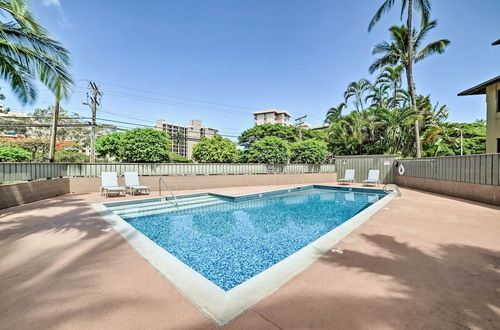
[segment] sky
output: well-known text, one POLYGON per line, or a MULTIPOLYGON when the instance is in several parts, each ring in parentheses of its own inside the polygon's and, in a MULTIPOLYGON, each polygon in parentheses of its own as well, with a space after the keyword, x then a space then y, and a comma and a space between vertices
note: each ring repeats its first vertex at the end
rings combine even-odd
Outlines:
MULTIPOLYGON (((206 126, 218 128, 223 135, 233 139, 243 130, 253 126, 253 111, 272 108, 289 111, 293 117, 308 115, 306 122, 314 126, 322 123, 327 110, 343 101, 343 93, 348 83, 361 78, 376 79, 367 71, 374 58, 371 51, 375 44, 388 39, 388 27, 402 23, 399 19, 399 0, 388 15, 384 16, 371 32, 367 31, 368 23, 383 0, 210 0, 144 1, 114 0, 98 1, 32 0, 31 5, 35 15, 57 40, 61 41, 71 52, 73 60, 71 71, 75 80, 73 95, 61 105, 69 111, 89 116, 91 111, 84 104, 88 80, 96 81, 103 94, 97 117, 151 126, 158 119, 186 125, 190 119, 201 119, 206 126)), ((457 96, 457 93, 500 74, 500 46, 491 46, 492 42, 500 38, 500 0, 433 0, 432 18, 438 20, 438 27, 429 34, 427 42, 447 38, 452 41, 445 54, 433 56, 413 66, 418 94, 431 94, 431 101, 449 105, 451 121, 469 122, 485 118, 485 96, 457 96)), ((53 95, 42 86, 36 103, 25 107, 18 103, 4 82, 0 81, 0 86, 7 99, 2 102, 14 111, 29 111, 38 107, 47 107, 53 103, 53 95)), ((135 125, 116 124, 124 128, 135 125)))

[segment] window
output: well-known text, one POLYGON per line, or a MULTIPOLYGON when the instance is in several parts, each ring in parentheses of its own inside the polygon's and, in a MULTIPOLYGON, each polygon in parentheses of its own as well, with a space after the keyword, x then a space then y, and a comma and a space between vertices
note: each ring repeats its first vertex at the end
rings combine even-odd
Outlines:
POLYGON ((497 153, 500 153, 500 138, 497 138, 497 153))
POLYGON ((500 89, 498 90, 497 91, 497 96, 496 100, 497 104, 497 112, 500 112, 500 89))

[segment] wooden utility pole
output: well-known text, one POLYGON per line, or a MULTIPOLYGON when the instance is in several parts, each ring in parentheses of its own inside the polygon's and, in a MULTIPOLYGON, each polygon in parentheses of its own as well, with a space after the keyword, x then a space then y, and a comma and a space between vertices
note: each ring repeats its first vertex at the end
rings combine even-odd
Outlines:
POLYGON ((302 125, 304 124, 305 120, 307 117, 307 115, 305 115, 300 117, 299 117, 295 119, 296 125, 299 129, 299 139, 301 142, 302 138, 302 125))
POLYGON ((100 99, 102 94, 100 92, 98 86, 94 82, 90 81, 87 94, 87 101, 82 104, 88 105, 91 109, 92 113, 91 128, 91 149, 90 162, 95 164, 96 158, 95 150, 96 142, 96 125, 97 127, 96 118, 96 114, 97 108, 100 104, 100 99))
POLYGON ((60 101, 58 97, 56 96, 54 107, 53 119, 52 122, 51 131, 51 135, 49 151, 49 162, 54 162, 55 150, 57 138, 57 129, 59 113, 59 103, 60 101))

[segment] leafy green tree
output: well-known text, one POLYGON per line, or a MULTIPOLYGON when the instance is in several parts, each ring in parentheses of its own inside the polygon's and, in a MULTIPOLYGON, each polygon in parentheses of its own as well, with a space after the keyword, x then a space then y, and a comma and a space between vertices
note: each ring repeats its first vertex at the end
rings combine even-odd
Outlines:
POLYGON ((313 139, 309 139, 307 140, 299 141, 291 145, 291 163, 316 164, 321 164, 325 162, 327 154, 328 154, 326 142, 313 139))
POLYGON ((55 162, 72 163, 85 163, 90 161, 90 157, 87 155, 81 152, 66 150, 59 150, 55 152, 55 159, 54 157, 55 162))
POLYGON ((120 149, 123 133, 119 132, 114 132, 109 134, 98 137, 96 141, 96 152, 100 157, 109 158, 120 160, 121 156, 120 153, 120 149))
POLYGON ((47 32, 36 20, 29 9, 26 0, 0 0, 0 14, 6 20, 0 21, 1 30, 0 43, 0 73, 2 77, 8 84, 21 103, 31 103, 35 100, 37 93, 34 81, 39 80, 60 99, 65 98, 70 92, 72 80, 68 70, 70 63, 70 56, 68 51, 58 42, 51 38, 47 32))
POLYGON ((269 136, 263 138, 252 144, 248 150, 248 158, 249 162, 254 163, 280 164, 284 164, 288 163, 291 154, 290 149, 290 145, 285 141, 277 137, 273 136, 269 136))
POLYGON ((238 137, 239 145, 248 148, 257 141, 270 136, 279 138, 288 142, 291 143, 295 142, 299 140, 299 135, 298 128, 291 126, 286 126, 278 124, 264 124, 262 125, 257 125, 251 128, 246 130, 238 137))
POLYGON ((128 162, 150 163, 163 162, 169 162, 171 158, 171 140, 166 132, 149 128, 135 128, 137 129, 128 130, 124 132, 121 138, 118 155, 121 161, 128 162))
POLYGON ((23 149, 18 147, 0 146, 0 162, 27 162, 31 161, 31 154, 27 151, 23 149))
POLYGON ((236 146, 233 142, 228 139, 226 139, 219 135, 216 135, 210 138, 202 138, 201 141, 194 145, 192 153, 192 156, 195 161, 202 163, 232 163, 236 161, 238 155, 237 151, 236 146))

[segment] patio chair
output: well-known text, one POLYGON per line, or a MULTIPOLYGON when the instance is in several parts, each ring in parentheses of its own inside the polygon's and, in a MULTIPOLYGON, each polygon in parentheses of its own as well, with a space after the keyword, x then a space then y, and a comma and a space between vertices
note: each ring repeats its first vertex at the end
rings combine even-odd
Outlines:
POLYGON ((353 169, 346 169, 344 177, 337 180, 338 183, 340 184, 344 183, 345 184, 354 183, 355 181, 355 170, 353 169))
POLYGON ((126 191, 135 196, 136 192, 144 192, 148 194, 150 193, 150 187, 148 186, 140 185, 138 173, 136 172, 124 172, 125 182, 126 191))
POLYGON ((102 172, 101 175, 101 195, 104 195, 106 198, 111 193, 125 196, 126 188, 118 185, 117 174, 116 172, 102 172))
POLYGON ((378 185, 380 182, 380 178, 379 180, 380 174, 380 170, 369 170, 368 175, 368 179, 364 180, 363 183, 365 185, 378 185))

